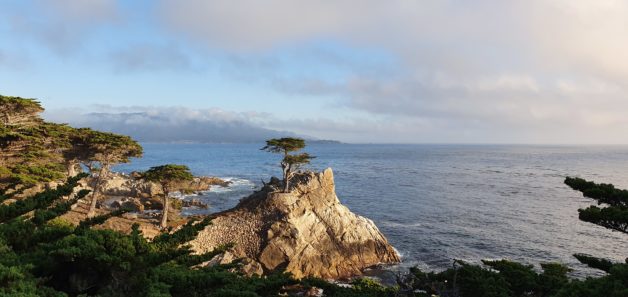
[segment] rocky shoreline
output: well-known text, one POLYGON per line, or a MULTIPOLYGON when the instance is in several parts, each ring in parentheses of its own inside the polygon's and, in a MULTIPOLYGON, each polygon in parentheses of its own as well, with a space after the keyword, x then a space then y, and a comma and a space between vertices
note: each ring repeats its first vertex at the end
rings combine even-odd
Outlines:
POLYGON ((218 263, 225 264, 237 259, 242 260, 244 272, 248 274, 264 274, 277 271, 285 271, 291 273, 296 279, 310 276, 331 279, 341 279, 362 275, 364 269, 380 264, 392 264, 400 262, 399 255, 371 220, 357 215, 340 203, 336 195, 332 169, 328 169, 320 173, 304 173, 295 177, 296 182, 288 194, 277 191, 278 184, 271 183, 240 202, 235 208, 214 215, 213 223, 206 227, 190 244, 197 253, 205 253, 225 244, 235 244, 231 249, 205 264, 218 263))
MULTIPOLYGON (((100 205, 113 209, 124 208, 129 209, 135 212, 142 212, 146 210, 162 210, 162 201, 159 197, 163 196, 164 192, 160 184, 143 180, 138 174, 132 173, 128 175, 120 173, 114 173, 105 180, 102 186, 102 193, 106 198, 100 205)), ((214 186, 228 187, 231 183, 216 177, 204 177, 195 177, 192 181, 184 182, 176 186, 185 190, 183 194, 196 194, 210 190, 214 186)), ((207 205, 198 199, 176 201, 176 208, 193 206, 206 209, 207 205)), ((89 188, 90 181, 86 180, 83 184, 84 188, 89 188)))
MULTIPOLYGON (((231 209, 211 215, 214 220, 189 243, 196 254, 209 252, 224 245, 234 245, 230 249, 202 265, 228 264, 236 260, 240 261, 240 271, 248 275, 263 275, 279 271, 290 272, 295 278, 316 277, 328 279, 344 279, 362 275, 365 269, 382 264, 392 264, 400 262, 399 255, 371 220, 352 213, 348 208, 341 204, 336 195, 333 172, 330 168, 320 173, 306 172, 294 177, 295 182, 288 193, 281 193, 279 180, 273 179, 261 189, 242 199, 238 205, 231 209)), ((132 224, 140 221, 144 233, 149 237, 159 232, 152 230, 151 221, 157 219, 161 208, 159 196, 164 194, 160 185, 144 181, 132 174, 128 175, 117 173, 107 179, 103 188, 104 200, 99 210, 102 214, 122 207, 133 211, 118 218, 110 218, 102 227, 127 232, 132 224)), ((228 182, 213 177, 197 177, 186 186, 190 193, 210 190, 212 186, 228 186, 228 182)), ((80 205, 69 218, 77 222, 86 210, 80 205)), ((193 199, 186 202, 186 206, 203 207, 202 202, 193 199)), ((181 217, 174 227, 188 220, 181 217)), ((83 188, 88 188, 88 179, 83 182, 83 188)))

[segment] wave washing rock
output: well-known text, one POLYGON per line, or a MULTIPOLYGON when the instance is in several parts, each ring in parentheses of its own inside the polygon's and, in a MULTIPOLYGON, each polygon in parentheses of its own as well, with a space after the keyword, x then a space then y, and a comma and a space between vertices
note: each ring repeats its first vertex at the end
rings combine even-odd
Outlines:
POLYGON ((190 244, 197 253, 208 252, 221 245, 231 243, 236 245, 228 252, 235 258, 244 258, 245 272, 254 273, 268 272, 285 269, 297 278, 311 276, 329 279, 339 279, 360 275, 364 269, 379 264, 396 263, 400 261, 398 254, 371 220, 357 215, 340 203, 336 195, 332 169, 327 169, 321 173, 304 173, 296 177, 294 185, 289 193, 276 192, 272 186, 267 185, 261 190, 244 199, 233 209, 217 214, 211 225, 207 226, 190 244))

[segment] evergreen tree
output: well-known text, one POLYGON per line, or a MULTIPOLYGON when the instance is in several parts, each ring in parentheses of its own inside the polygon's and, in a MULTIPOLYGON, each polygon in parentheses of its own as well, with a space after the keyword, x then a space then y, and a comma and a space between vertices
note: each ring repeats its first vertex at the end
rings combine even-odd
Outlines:
POLYGON ((290 180, 296 171, 297 171, 304 165, 310 163, 311 159, 316 158, 307 153, 291 154, 289 153, 298 151, 306 147, 305 140, 298 138, 281 138, 277 139, 271 139, 266 141, 266 146, 260 149, 269 152, 283 154, 283 158, 280 164, 283 172, 283 192, 288 192, 290 180))
POLYGON ((112 133, 96 131, 89 129, 80 129, 78 136, 74 141, 74 146, 79 148, 76 157, 82 161, 90 171, 94 179, 91 201, 87 217, 94 217, 98 198, 101 191, 102 184, 110 173, 111 166, 121 163, 126 163, 130 162, 130 158, 137 158, 142 156, 143 150, 141 146, 129 136, 120 135, 112 133))
MULTIPOLYGON (((566 177, 565 183, 573 189, 581 192, 583 196, 596 200, 599 206, 590 206, 585 209, 579 209, 579 219, 583 221, 595 224, 621 233, 628 234, 628 191, 616 188, 611 184, 599 184, 579 178, 566 177)), ((599 269, 611 274, 620 272, 625 273, 625 286, 628 288, 628 257, 624 263, 614 263, 609 260, 595 257, 585 254, 575 254, 574 256, 582 263, 594 268, 599 269)), ((628 289, 626 291, 628 297, 628 289)))
POLYGON ((147 180, 160 183, 164 192, 161 225, 162 228, 167 227, 167 219, 169 208, 169 199, 168 197, 171 192, 184 189, 177 189, 176 185, 182 182, 192 180, 193 176, 187 166, 183 165, 168 164, 165 165, 153 167, 142 174, 143 178, 147 180))

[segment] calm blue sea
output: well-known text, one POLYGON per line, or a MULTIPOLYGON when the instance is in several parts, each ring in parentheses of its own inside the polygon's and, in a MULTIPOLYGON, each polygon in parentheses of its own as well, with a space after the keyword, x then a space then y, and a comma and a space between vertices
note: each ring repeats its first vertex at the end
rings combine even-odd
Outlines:
MULTIPOLYGON (((628 188, 628 147, 517 146, 495 145, 375 145, 313 144, 305 150, 317 156, 310 168, 318 170, 330 167, 334 168, 338 198, 354 212, 372 219, 403 256, 403 267, 416 265, 425 269, 439 270, 451 267, 453 258, 476 262, 482 259, 511 259, 537 265, 542 262, 556 261, 568 264, 580 276, 592 273, 570 255, 581 252, 622 261, 628 254, 628 235, 579 221, 577 210, 593 203, 563 184, 565 176, 571 175, 628 188)), ((144 157, 116 168, 121 171, 144 170, 152 166, 168 163, 186 164, 198 175, 210 175, 231 179, 234 183, 230 188, 216 188, 200 197, 210 202, 210 212, 230 208, 273 175, 280 176, 279 156, 260 151, 261 144, 147 144, 144 157)))

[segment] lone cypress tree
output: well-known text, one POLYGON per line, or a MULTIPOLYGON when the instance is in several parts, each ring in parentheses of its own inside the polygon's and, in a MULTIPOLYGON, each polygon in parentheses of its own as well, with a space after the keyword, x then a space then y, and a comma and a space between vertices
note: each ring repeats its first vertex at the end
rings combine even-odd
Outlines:
POLYGON ((304 149, 306 145, 304 140, 299 138, 280 138, 278 139, 271 139, 266 141, 266 146, 260 149, 270 152, 283 154, 283 158, 280 164, 283 172, 283 191, 284 193, 289 191, 289 184, 290 180, 296 171, 303 165, 310 163, 311 159, 316 158, 307 153, 293 154, 289 153, 294 152, 304 149))
POLYGON ((160 226, 163 228, 167 227, 167 217, 169 209, 169 204, 168 197, 171 192, 181 190, 176 188, 176 184, 185 181, 193 180, 193 176, 187 166, 183 165, 168 164, 159 166, 153 167, 146 171, 142 175, 146 180, 160 183, 164 192, 162 217, 160 226))

